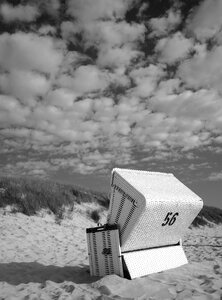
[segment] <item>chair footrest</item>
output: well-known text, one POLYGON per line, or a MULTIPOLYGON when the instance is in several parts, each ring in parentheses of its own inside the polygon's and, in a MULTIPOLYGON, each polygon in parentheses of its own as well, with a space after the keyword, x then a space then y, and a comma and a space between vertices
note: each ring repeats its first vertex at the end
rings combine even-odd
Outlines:
POLYGON ((174 245, 170 246, 155 248, 142 250, 122 253, 124 263, 128 273, 131 279, 138 277, 144 276, 153 273, 163 271, 168 269, 175 268, 188 263, 187 259, 181 244, 177 244, 179 245, 174 245))

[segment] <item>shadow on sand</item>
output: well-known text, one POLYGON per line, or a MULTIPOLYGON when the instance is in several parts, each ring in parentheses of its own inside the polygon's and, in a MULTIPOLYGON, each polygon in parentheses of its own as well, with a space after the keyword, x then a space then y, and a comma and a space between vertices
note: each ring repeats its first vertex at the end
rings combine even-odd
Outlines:
POLYGON ((35 282, 38 283, 44 283, 48 280, 53 281, 59 283, 66 281, 70 281, 78 284, 83 283, 91 283, 99 279, 99 277, 91 277, 89 271, 89 266, 85 265, 75 266, 66 266, 62 267, 51 265, 46 266, 35 262, 13 262, 9 263, 0 263, 0 281, 4 281, 10 284, 17 285, 23 283, 35 282))

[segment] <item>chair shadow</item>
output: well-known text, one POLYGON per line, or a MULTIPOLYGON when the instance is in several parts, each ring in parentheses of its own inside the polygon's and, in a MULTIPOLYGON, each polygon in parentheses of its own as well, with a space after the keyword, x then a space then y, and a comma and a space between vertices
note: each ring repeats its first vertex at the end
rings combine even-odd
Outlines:
POLYGON ((4 281, 10 284, 17 285, 23 283, 35 282, 38 283, 44 283, 48 280, 53 281, 59 283, 66 281, 70 281, 78 284, 83 283, 91 283, 97 281, 100 277, 91 277, 89 271, 89 266, 85 265, 75 266, 66 266, 62 267, 51 265, 46 266, 35 262, 13 262, 9 263, 0 263, 0 281, 4 281))

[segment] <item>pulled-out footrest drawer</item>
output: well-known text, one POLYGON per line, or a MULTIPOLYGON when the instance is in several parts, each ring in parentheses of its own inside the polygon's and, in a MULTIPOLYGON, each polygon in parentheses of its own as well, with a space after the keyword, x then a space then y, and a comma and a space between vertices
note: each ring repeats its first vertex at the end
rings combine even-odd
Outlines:
POLYGON ((119 238, 119 231, 117 225, 106 225, 101 227, 89 228, 86 229, 88 249, 89 260, 90 268, 90 274, 93 276, 102 276, 111 274, 115 274, 123 277, 123 273, 121 253, 119 238))
POLYGON ((129 252, 122 253, 123 257, 123 261, 124 267, 127 271, 128 277, 132 279, 138 277, 144 276, 149 274, 166 270, 173 268, 175 268, 188 263, 187 259, 181 244, 180 243, 177 245, 170 245, 170 246, 154 248, 129 252))

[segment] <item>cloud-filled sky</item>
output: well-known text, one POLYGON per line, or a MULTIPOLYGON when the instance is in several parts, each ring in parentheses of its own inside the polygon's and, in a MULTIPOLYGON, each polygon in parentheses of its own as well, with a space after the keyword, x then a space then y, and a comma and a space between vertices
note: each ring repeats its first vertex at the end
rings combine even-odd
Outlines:
POLYGON ((55 0, 48 1, 38 0, 1 1, 0 12, 0 176, 36 176, 81 185, 98 190, 108 190, 111 169, 115 167, 139 169, 172 173, 201 196, 206 204, 222 207, 222 20, 222 0, 171 1, 167 0, 150 1, 138 0, 55 0))

